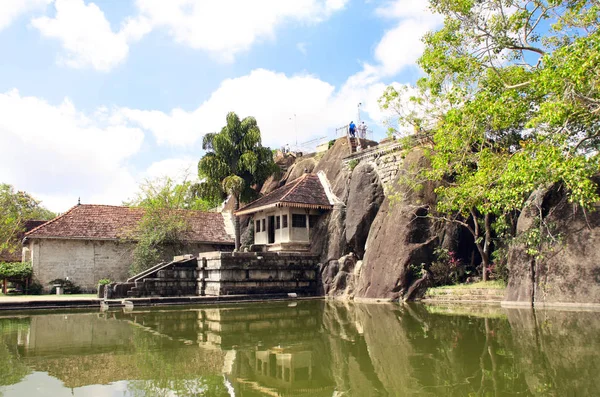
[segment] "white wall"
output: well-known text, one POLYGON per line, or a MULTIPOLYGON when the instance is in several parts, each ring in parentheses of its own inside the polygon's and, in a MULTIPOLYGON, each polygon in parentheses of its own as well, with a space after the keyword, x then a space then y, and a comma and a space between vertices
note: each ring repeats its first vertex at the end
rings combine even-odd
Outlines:
POLYGON ((63 279, 67 277, 85 291, 94 291, 97 287, 97 282, 104 277, 117 281, 125 281, 128 277, 128 272, 131 262, 133 245, 128 243, 122 243, 111 241, 70 240, 40 239, 31 239, 28 246, 31 255, 34 277, 46 289, 51 288, 49 281, 59 278, 63 279))
MULTIPOLYGON (((32 262, 34 277, 46 290, 51 288, 49 281, 59 278, 63 279, 67 277, 84 291, 95 292, 99 279, 108 278, 114 281, 125 281, 129 276, 129 269, 132 262, 133 243, 125 243, 116 241, 53 239, 30 239, 27 245, 29 257, 24 257, 23 260, 32 262)), ((189 243, 179 252, 166 252, 164 259, 172 259, 174 255, 189 254, 196 255, 200 252, 209 252, 224 248, 216 245, 189 243)))

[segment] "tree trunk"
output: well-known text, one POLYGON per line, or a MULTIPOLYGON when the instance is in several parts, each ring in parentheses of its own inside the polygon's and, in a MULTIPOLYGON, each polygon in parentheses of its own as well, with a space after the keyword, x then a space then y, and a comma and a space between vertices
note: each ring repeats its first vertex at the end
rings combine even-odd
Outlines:
POLYGON ((240 237, 241 233, 240 228, 240 223, 239 218, 235 213, 239 208, 239 197, 238 195, 234 195, 234 216, 235 238, 235 251, 239 251, 240 249, 240 237))
POLYGON ((487 281, 487 270, 489 267, 489 252, 491 240, 491 234, 490 215, 486 213, 484 222, 485 226, 483 240, 484 238, 483 245, 480 239, 481 235, 480 229, 477 216, 474 210, 471 210, 471 214, 473 221, 474 228, 470 230, 472 233, 475 240, 475 244, 481 256, 482 260, 482 281, 487 281))
POLYGON ((490 247, 491 243, 491 217, 489 213, 487 213, 484 220, 485 228, 485 233, 483 250, 482 261, 483 262, 482 267, 483 274, 481 279, 485 282, 488 278, 489 260, 490 247))

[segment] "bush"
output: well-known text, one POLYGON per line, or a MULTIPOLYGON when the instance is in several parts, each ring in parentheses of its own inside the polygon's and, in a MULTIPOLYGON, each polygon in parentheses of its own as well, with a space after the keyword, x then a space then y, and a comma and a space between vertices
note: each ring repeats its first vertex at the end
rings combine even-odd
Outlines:
POLYGON ((457 258, 455 253, 442 248, 439 248, 433 251, 437 258, 437 260, 432 263, 429 269, 432 275, 433 283, 436 286, 457 284, 468 274, 461 260, 457 258))
POLYGON ((32 281, 29 285, 26 291, 27 296, 28 295, 41 295, 43 291, 43 287, 40 283, 36 281, 32 281))
POLYGON ((98 282, 99 285, 106 285, 111 284, 112 281, 108 278, 102 278, 104 279, 100 279, 98 282))
POLYGON ((25 262, 16 262, 14 263, 0 263, 0 279, 15 279, 24 280, 32 277, 33 272, 31 263, 25 262))
POLYGON ((336 141, 337 140, 333 139, 329 141, 328 144, 328 149, 329 149, 334 146, 334 145, 336 141))
POLYGON ((353 159, 348 162, 348 166, 351 172, 352 171, 353 171, 356 166, 357 166, 359 162, 357 159, 353 159))
POLYGON ((55 285, 60 285, 63 289, 63 293, 66 294, 77 294, 81 293, 81 288, 72 282, 72 281, 64 279, 56 279, 49 282, 49 284, 53 286, 50 292, 51 294, 55 294, 56 293, 56 289, 55 285))

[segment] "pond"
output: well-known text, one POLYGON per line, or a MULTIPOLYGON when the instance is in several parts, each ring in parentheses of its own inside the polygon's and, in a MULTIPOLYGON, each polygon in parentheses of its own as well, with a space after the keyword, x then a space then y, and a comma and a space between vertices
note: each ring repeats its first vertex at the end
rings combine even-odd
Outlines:
POLYGON ((501 396, 505 395, 594 396, 600 392, 600 317, 598 312, 438 306, 385 304, 355 304, 314 300, 235 305, 86 312, 0 313, 0 396, 329 396, 501 396))

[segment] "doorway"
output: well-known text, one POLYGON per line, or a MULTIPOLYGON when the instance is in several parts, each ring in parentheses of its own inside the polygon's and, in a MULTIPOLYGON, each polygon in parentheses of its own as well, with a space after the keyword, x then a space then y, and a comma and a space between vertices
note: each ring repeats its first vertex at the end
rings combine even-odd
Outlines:
POLYGON ((268 219, 268 244, 274 244, 275 242, 275 216, 269 216, 268 219))

